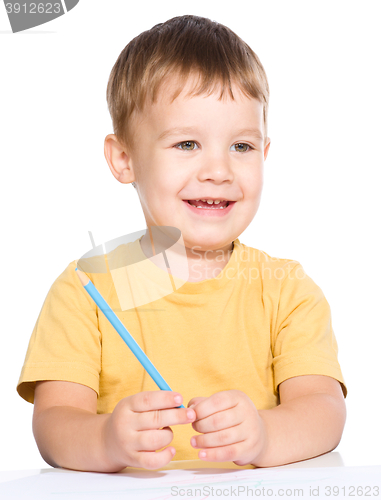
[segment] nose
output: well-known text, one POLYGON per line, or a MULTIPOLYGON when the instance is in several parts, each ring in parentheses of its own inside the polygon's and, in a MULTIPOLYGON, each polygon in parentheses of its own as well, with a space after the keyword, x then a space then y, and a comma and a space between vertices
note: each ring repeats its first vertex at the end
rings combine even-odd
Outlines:
POLYGON ((224 182, 230 183, 233 181, 234 175, 232 168, 231 158, 229 158, 229 152, 225 153, 220 151, 216 152, 216 151, 205 154, 201 161, 198 171, 198 181, 211 181, 220 184, 224 182))

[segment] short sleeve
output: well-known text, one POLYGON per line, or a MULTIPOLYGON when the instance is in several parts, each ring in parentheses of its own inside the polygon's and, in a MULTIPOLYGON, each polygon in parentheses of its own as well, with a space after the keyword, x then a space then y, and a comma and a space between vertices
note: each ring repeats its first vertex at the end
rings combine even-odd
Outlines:
POLYGON ((27 401, 33 403, 35 385, 36 381, 49 380, 54 380, 75 382, 90 387, 99 395, 99 376, 101 369, 101 336, 98 326, 98 319, 96 306, 83 287, 75 271, 76 266, 74 260, 55 281, 51 287, 44 302, 31 336, 25 360, 18 383, 17 388, 19 395, 27 401))
POLYGON ((277 391, 280 383, 289 378, 304 375, 324 375, 332 377, 340 382, 344 397, 347 397, 347 390, 338 360, 338 345, 332 327, 331 312, 330 307, 322 291, 310 277, 306 275, 302 266, 294 261, 293 266, 282 282, 280 290, 279 304, 273 343, 273 353, 274 383, 277 391))

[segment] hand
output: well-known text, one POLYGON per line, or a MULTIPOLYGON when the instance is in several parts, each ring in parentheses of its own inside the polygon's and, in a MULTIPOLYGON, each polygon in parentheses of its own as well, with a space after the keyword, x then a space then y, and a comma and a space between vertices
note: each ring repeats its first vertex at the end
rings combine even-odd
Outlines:
POLYGON ((192 406, 196 413, 197 418, 192 425, 193 429, 203 435, 192 436, 191 445, 195 448, 201 448, 199 458, 208 461, 232 461, 238 465, 252 464, 263 451, 266 445, 266 434, 264 424, 254 404, 246 394, 237 390, 230 390, 216 393, 207 398, 194 398, 188 402, 188 407, 192 406))
POLYGON ((122 469, 127 466, 154 469, 160 468, 168 464, 176 453, 175 447, 168 447, 156 453, 156 451, 170 444, 173 438, 173 433, 169 425, 187 424, 194 421, 196 417, 195 411, 191 409, 176 408, 182 404, 182 395, 170 391, 153 391, 139 393, 121 400, 114 409, 113 413, 109 415, 104 428, 103 438, 107 459, 122 469))

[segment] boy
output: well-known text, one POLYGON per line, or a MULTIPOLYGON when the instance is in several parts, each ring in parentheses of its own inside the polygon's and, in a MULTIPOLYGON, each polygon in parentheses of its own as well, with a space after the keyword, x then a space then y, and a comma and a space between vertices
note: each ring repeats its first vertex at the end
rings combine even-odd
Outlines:
MULTIPOLYGON (((265 72, 255 53, 228 28, 204 18, 186 15, 159 24, 132 40, 121 53, 110 75, 107 97, 115 133, 105 138, 105 155, 112 173, 120 183, 133 183, 141 203, 148 228, 168 226, 180 229, 186 250, 189 280, 176 291, 151 303, 149 311, 139 307, 121 311, 110 274, 88 274, 97 288, 175 392, 159 391, 80 285, 73 261, 57 279, 48 294, 33 333, 18 386, 19 395, 34 404, 33 431, 42 456, 50 465, 88 471, 116 472, 128 466, 152 469, 163 467, 176 455, 176 460, 232 461, 239 465, 275 466, 314 457, 334 449, 339 444, 346 418, 345 399, 347 391, 337 358, 337 344, 331 325, 330 308, 321 290, 304 272, 299 262, 275 258, 241 243, 238 238, 254 218, 259 205, 263 179, 263 167, 271 143, 267 135, 268 85, 265 72), (178 408, 182 401, 188 408, 178 408)), ((150 240, 148 235, 133 243, 138 261, 149 254, 150 240)))

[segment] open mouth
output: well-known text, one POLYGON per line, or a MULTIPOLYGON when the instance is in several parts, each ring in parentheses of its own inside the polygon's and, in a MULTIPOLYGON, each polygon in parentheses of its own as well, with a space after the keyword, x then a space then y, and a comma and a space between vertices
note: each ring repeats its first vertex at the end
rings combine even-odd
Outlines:
POLYGON ((186 201, 192 206, 199 209, 220 210, 222 210, 228 207, 231 202, 227 200, 211 200, 207 201, 199 200, 183 200, 186 201))

